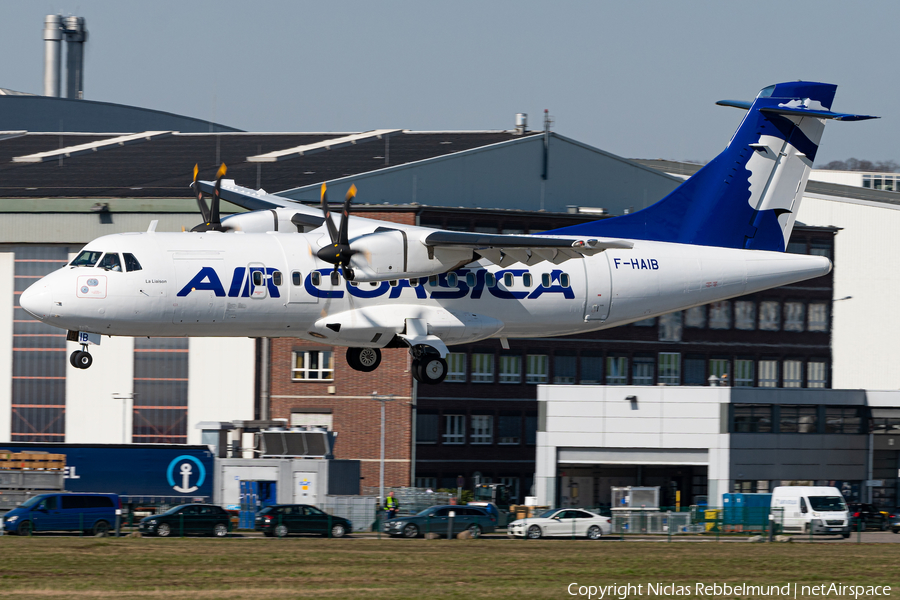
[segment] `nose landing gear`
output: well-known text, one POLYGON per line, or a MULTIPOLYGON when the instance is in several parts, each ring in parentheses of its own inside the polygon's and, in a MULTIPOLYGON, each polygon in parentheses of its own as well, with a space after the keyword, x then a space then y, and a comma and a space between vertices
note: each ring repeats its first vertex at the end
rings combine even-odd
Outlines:
POLYGON ((82 350, 74 351, 70 356, 70 362, 74 368, 87 369, 92 365, 92 358, 87 349, 87 345, 82 345, 82 350))

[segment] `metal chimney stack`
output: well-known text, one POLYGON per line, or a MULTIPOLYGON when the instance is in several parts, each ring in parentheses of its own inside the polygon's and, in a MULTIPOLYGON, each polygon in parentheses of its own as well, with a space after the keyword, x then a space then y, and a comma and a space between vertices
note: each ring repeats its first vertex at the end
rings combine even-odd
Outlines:
POLYGON ((48 15, 45 19, 45 24, 43 33, 45 44, 44 77, 44 96, 60 97, 60 86, 61 40, 63 35, 62 26, 62 17, 58 15, 48 15))
POLYGON ((66 97, 70 99, 83 99, 84 43, 87 38, 87 32, 85 28, 85 20, 81 17, 71 16, 64 19, 65 31, 65 36, 67 44, 67 60, 66 97))

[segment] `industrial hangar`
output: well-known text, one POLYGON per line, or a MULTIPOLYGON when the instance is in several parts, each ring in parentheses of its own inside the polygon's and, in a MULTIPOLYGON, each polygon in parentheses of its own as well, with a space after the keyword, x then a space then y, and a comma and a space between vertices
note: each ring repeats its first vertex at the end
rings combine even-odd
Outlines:
MULTIPOLYGON (((883 279, 893 255, 874 247, 889 239, 900 204, 892 192, 810 181, 788 251, 828 255, 836 262, 833 274, 807 282, 581 337, 514 341, 509 351, 492 341, 452 348, 446 382, 424 389, 413 382, 405 350, 386 350, 380 370, 367 375, 348 368, 341 349, 290 339, 103 339, 90 370, 74 369, 66 358, 75 347, 61 332, 32 321, 17 307, 16 296, 37 278, 65 264, 87 242, 104 234, 145 230, 154 219, 159 231, 189 229, 201 220, 188 186, 195 162, 207 179, 223 161, 236 182, 302 201, 316 201, 322 181, 339 195, 353 183, 360 189, 356 214, 450 229, 502 233, 530 233, 641 209, 673 190, 697 165, 627 160, 543 128, 533 131, 521 119, 509 130, 461 132, 374 131, 338 133, 248 133, 163 113, 81 100, 2 95, 0 107, 8 131, 0 135, 1 210, 0 233, 0 372, 12 383, 0 392, 0 442, 211 444, 219 457, 252 456, 257 451, 253 425, 321 426, 339 434, 334 457, 360 461, 360 491, 378 485, 380 405, 371 395, 386 396, 386 485, 456 488, 456 480, 506 482, 519 500, 533 492, 546 504, 571 503, 573 482, 599 503, 611 476, 620 484, 661 484, 665 495, 678 489, 684 502, 733 490, 754 491, 781 481, 846 480, 853 493, 886 505, 896 505, 900 454, 886 443, 900 425, 900 400, 888 395, 876 405, 828 387, 895 388, 891 344, 876 342, 890 337, 897 324, 871 315, 888 314, 893 293, 874 293, 864 269, 877 254, 883 279), (734 413, 770 405, 779 417, 815 404, 817 448, 837 448, 852 437, 855 469, 837 474, 836 452, 819 453, 815 468, 747 475, 733 466, 740 436, 730 431, 734 413), (48 122, 70 102, 102 116, 107 110, 112 128, 79 127, 80 119, 68 119, 67 131, 34 131, 25 125, 48 122), (564 419, 590 403, 589 417, 610 407, 637 408, 622 421, 584 419, 593 428, 575 437, 564 419), (663 396, 676 407, 697 403, 703 410, 679 416, 674 439, 662 412, 648 420, 634 420, 663 396), (828 407, 851 407, 846 417, 859 425, 848 438, 830 436, 828 407), (703 434, 717 441, 686 455, 683 440, 703 434), (615 437, 624 422, 636 434, 656 418, 647 436, 615 437), (877 358, 860 350, 861 345, 880 348, 877 358), (649 470, 632 469, 634 456, 649 470)), ((814 437, 777 428, 776 448, 808 447, 814 437)))

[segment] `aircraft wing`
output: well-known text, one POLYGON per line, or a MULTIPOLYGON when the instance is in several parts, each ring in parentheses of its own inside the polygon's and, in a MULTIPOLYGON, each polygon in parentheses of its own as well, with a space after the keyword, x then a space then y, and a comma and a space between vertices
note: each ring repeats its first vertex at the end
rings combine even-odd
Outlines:
POLYGON ((633 242, 616 239, 580 239, 568 237, 560 237, 529 235, 497 235, 439 230, 427 235, 423 241, 429 247, 470 248, 482 257, 502 267, 508 266, 517 262, 532 265, 545 260, 558 265, 570 259, 593 255, 608 249, 632 249, 633 242))
MULTIPOLYGON (((253 190, 236 185, 235 180, 223 180, 221 185, 220 196, 223 200, 250 210, 267 210, 277 208, 288 208, 297 209, 302 212, 308 212, 303 209, 308 209, 309 214, 317 213, 321 219, 321 210, 307 207, 300 203, 267 193, 263 190, 253 190)), ((197 181, 198 185, 203 192, 210 195, 214 193, 215 181, 197 181)))

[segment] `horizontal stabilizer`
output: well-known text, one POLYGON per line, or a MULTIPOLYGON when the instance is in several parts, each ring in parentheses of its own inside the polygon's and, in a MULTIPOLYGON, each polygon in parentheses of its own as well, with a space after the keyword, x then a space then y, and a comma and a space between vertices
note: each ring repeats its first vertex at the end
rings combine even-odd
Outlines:
POLYGON ((816 110, 799 107, 785 107, 779 106, 777 107, 764 107, 759 110, 764 113, 771 113, 790 116, 811 117, 825 119, 831 119, 839 121, 859 121, 880 118, 876 116, 859 115, 840 113, 824 110, 816 110))

